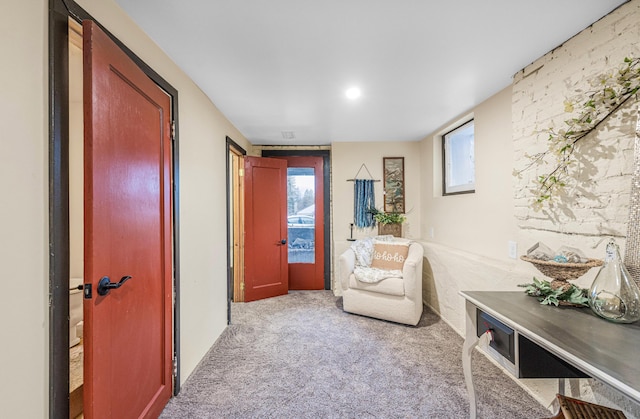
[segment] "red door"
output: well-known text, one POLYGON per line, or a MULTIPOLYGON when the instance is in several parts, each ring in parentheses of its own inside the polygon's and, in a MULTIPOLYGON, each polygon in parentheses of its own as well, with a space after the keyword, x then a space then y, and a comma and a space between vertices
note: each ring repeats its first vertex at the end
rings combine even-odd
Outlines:
POLYGON ((84 40, 85 196, 85 289, 84 312, 85 361, 84 372, 84 418, 125 418, 158 417, 172 393, 172 340, 171 205, 170 98, 158 87, 92 22, 84 20, 83 24, 84 40), (128 277, 120 288, 104 290, 109 294, 101 295, 100 280, 117 284, 128 277))
POLYGON ((287 294, 288 290, 287 251, 287 229, 286 180, 287 166, 286 161, 278 159, 254 157, 245 157, 245 302, 287 294))
POLYGON ((288 183, 289 187, 288 227, 289 256, 288 260, 289 280, 289 290, 319 290, 324 289, 324 241, 323 158, 316 156, 288 156, 279 158, 287 160, 288 183))

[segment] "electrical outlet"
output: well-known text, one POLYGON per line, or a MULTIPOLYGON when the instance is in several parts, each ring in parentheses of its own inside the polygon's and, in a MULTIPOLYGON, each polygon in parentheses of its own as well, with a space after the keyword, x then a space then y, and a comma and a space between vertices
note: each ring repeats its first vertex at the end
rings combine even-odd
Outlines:
POLYGON ((508 256, 513 259, 517 259, 517 242, 513 241, 508 241, 508 256))

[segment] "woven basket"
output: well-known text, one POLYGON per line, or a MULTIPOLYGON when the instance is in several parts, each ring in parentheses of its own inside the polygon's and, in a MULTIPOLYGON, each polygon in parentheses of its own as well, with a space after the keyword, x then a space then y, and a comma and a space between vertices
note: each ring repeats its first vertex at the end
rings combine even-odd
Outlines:
POLYGON ((544 261, 527 257, 523 255, 521 259, 532 264, 544 275, 551 278, 564 281, 576 279, 585 274, 589 269, 602 265, 604 261, 597 259, 590 259, 585 263, 561 263, 553 261, 544 261))
POLYGON ((558 394, 557 397, 560 407, 560 411, 558 416, 553 417, 559 419, 563 418, 566 419, 626 419, 626 417, 622 411, 572 398, 558 394))

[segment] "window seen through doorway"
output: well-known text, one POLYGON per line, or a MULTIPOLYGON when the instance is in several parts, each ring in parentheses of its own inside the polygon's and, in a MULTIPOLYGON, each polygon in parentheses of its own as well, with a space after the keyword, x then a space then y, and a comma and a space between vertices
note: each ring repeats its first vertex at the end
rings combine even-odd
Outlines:
POLYGON ((288 244, 288 259, 289 263, 315 263, 315 172, 314 168, 290 167, 287 171, 287 202, 288 244))

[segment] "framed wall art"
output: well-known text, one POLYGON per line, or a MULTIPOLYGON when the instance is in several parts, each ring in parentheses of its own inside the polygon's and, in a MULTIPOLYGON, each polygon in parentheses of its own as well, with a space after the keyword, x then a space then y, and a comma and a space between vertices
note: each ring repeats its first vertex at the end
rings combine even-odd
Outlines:
POLYGON ((404 171, 404 157, 383 157, 384 189, 384 211, 386 212, 405 213, 405 201, 404 192, 405 188, 404 171))

